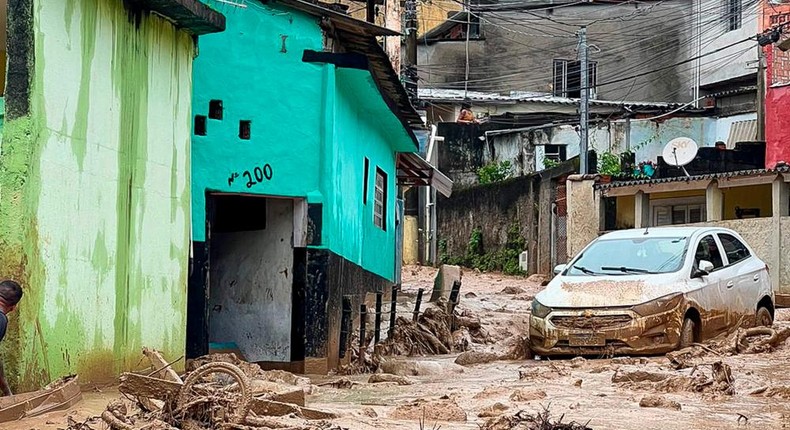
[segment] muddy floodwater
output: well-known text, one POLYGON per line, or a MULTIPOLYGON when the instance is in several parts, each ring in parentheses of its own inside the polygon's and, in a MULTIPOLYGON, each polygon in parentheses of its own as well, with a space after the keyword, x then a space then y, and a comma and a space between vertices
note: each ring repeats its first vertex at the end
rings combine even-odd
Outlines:
MULTIPOLYGON (((786 368, 790 362, 790 348, 788 340, 772 351, 754 354, 727 354, 711 349, 684 366, 673 365, 667 357, 532 359, 512 361, 495 361, 463 366, 456 364, 458 353, 439 356, 385 358, 390 369, 400 369, 403 377, 369 384, 370 374, 323 376, 310 377, 316 388, 305 400, 309 407, 337 413, 340 417, 331 421, 332 425, 355 430, 422 429, 479 429, 495 417, 520 412, 537 413, 546 409, 554 416, 584 424, 593 429, 773 429, 790 428, 790 373, 786 368), (332 384, 344 377, 343 384, 332 384)), ((469 349, 494 356, 505 354, 515 340, 527 334, 531 299, 540 289, 539 281, 466 271, 463 275, 460 309, 478 317, 490 341, 486 344, 472 343, 469 349)), ((118 398, 118 392, 111 386, 100 392, 85 390, 85 400, 68 412, 61 412, 3 425, 4 430, 64 429, 69 414, 77 421, 100 413, 109 401, 118 398)), ((398 303, 404 316, 411 312, 418 287, 431 289, 436 269, 409 267, 404 270, 403 289, 398 303)), ((790 328, 790 310, 777 310, 776 329, 790 328)))

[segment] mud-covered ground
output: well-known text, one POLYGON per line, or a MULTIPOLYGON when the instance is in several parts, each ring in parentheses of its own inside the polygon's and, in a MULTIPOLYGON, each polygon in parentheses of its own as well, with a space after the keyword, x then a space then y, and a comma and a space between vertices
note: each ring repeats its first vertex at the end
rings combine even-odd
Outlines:
MULTIPOLYGON (((675 371, 666 357, 598 359, 498 361, 468 366, 454 364, 458 354, 440 356, 391 358, 390 368, 407 369, 406 386, 393 382, 369 384, 370 375, 343 376, 354 383, 351 388, 334 388, 326 383, 338 380, 340 376, 312 377, 312 383, 320 387, 306 399, 308 406, 341 414, 333 423, 352 430, 424 429, 480 429, 492 415, 511 414, 524 410, 533 414, 547 408, 554 417, 563 416, 563 422, 576 421, 595 429, 773 429, 790 428, 790 373, 786 368, 790 362, 789 341, 773 352, 757 354, 721 355, 710 353, 697 359, 697 365, 675 371), (731 377, 725 382, 712 380, 711 364, 721 361, 731 368, 731 377)), ((472 344, 471 350, 504 355, 518 337, 526 335, 531 298, 541 289, 539 283, 520 278, 466 271, 463 276, 460 310, 467 310, 479 318, 490 338, 490 344, 472 344)), ((4 429, 16 430, 65 428, 66 416, 71 414, 78 421, 92 414, 98 415, 109 400, 119 397, 117 390, 110 388, 101 392, 87 391, 83 402, 67 413, 61 412, 0 426, 4 429)), ((426 288, 426 299, 432 287, 435 268, 408 267, 403 270, 403 293, 399 299, 400 314, 410 314, 418 287, 426 288)), ((789 309, 777 311, 776 328, 790 327, 789 309)))

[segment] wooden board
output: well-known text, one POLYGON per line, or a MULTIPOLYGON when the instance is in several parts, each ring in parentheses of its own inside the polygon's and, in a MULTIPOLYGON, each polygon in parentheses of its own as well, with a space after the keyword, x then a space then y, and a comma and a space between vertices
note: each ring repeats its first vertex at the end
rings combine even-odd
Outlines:
POLYGON ((23 418, 37 416, 49 412, 67 409, 79 402, 82 398, 77 376, 70 376, 57 381, 47 388, 34 392, 21 394, 4 398, 0 403, 0 423, 17 420, 23 418))

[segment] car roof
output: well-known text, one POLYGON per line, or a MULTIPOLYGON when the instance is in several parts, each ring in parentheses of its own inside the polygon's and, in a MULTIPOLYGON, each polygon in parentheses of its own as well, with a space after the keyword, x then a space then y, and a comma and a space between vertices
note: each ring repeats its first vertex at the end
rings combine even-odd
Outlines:
POLYGON ((704 227, 654 227, 614 231, 601 236, 600 239, 615 239, 638 238, 661 237, 690 237, 699 233, 711 231, 729 231, 728 229, 717 227, 702 226, 704 227))

